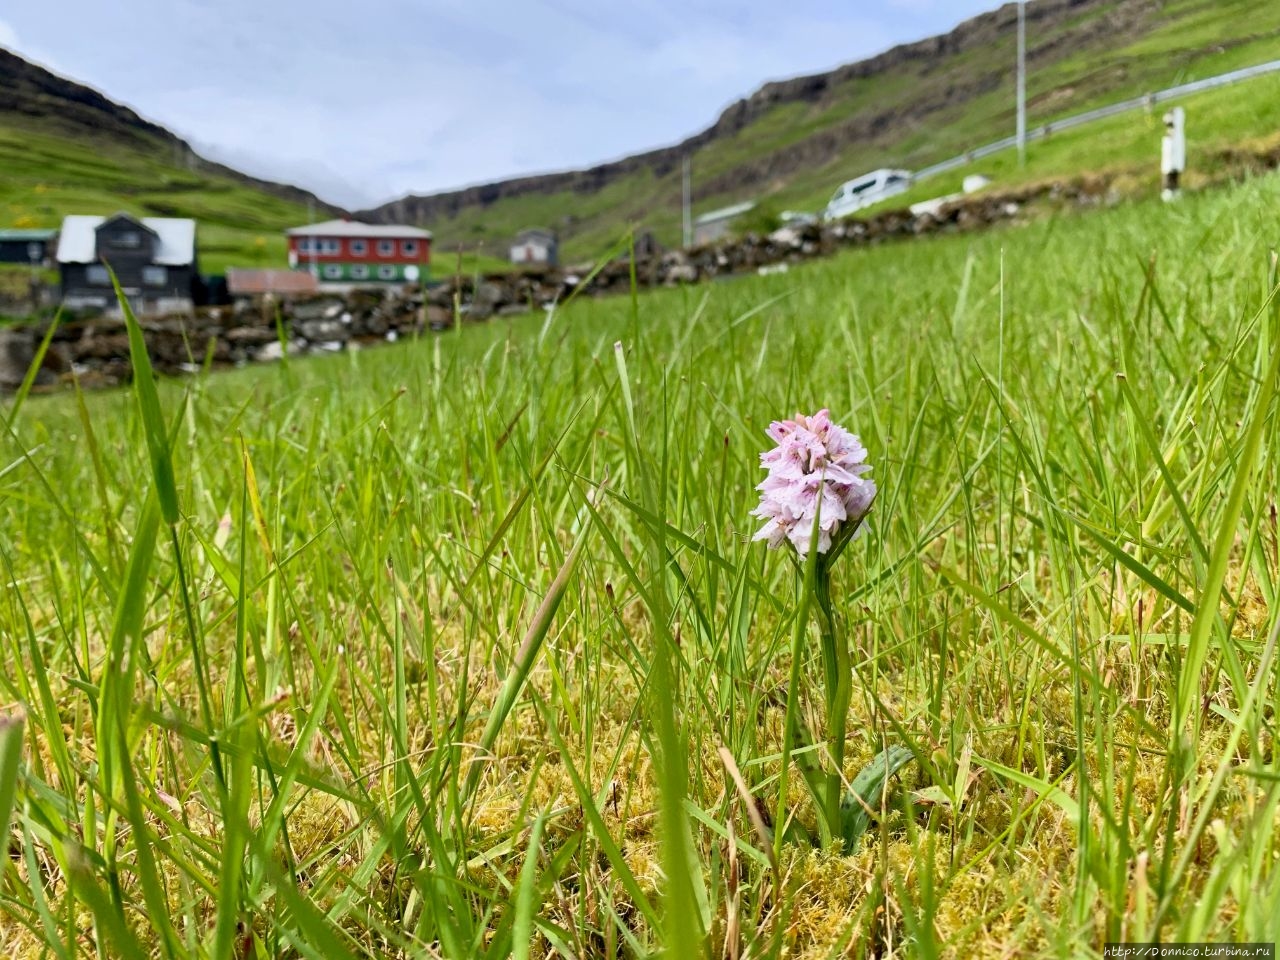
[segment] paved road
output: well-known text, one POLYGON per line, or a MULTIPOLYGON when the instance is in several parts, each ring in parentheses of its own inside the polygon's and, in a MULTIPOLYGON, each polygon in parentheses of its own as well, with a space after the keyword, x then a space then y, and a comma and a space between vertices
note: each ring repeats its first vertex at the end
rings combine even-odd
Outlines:
MULTIPOLYGON (((1027 131, 1027 141, 1044 138, 1050 134, 1129 111, 1145 108, 1195 93, 1228 85, 1280 70, 1280 59, 1170 88, 1060 119, 1027 131)), ((919 181, 964 166, 989 155, 1016 147, 1017 137, 1010 136, 916 171, 912 180, 919 181)))

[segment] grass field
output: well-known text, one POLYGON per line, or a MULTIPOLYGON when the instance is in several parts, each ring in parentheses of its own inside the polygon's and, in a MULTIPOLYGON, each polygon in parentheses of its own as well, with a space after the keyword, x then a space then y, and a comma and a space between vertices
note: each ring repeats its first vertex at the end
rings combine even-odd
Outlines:
MULTIPOLYGON (((994 231, 864 249, 778 275, 570 305, 546 317, 468 327, 394 347, 200 377, 131 392, 30 397, 9 419, 0 465, 2 712, 26 711, 9 858, 0 861, 0 956, 313 957, 1087 957, 1111 940, 1275 940, 1280 932, 1280 759, 1276 755, 1280 312, 1271 300, 1278 177, 1165 205, 1144 202, 994 231), (851 782, 886 745, 908 748, 912 761, 874 797, 870 831, 854 850, 783 842, 782 824, 815 825, 783 718, 791 706, 821 744, 819 636, 793 564, 749 539, 768 421, 825 406, 865 441, 880 491, 868 528, 836 567, 832 594, 853 661, 845 776, 851 782)), ((0 822, 5 805, 12 724, 0 724, 0 822)))

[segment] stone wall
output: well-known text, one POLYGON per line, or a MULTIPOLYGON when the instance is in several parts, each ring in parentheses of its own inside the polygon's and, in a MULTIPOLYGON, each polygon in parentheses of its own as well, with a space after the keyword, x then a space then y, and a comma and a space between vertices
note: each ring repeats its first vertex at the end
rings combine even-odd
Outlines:
MULTIPOLYGON (((194 314, 141 321, 154 366, 165 374, 197 371, 208 359, 215 367, 279 360, 283 354, 334 352, 393 341, 466 323, 539 311, 575 295, 623 294, 630 291, 632 265, 624 258, 608 263, 593 275, 591 265, 475 277, 450 278, 427 291, 357 292, 278 302, 263 300, 227 307, 198 309, 194 314)), ((684 251, 652 250, 635 262, 636 282, 645 287, 686 285, 728 275, 773 271, 844 248, 869 245, 936 233, 975 230, 1021 217, 1027 204, 1035 202, 1085 207, 1115 200, 1108 176, 1093 176, 1048 182, 961 198, 931 214, 892 210, 860 220, 786 227, 767 235, 750 235, 684 251)), ((36 383, 49 388, 76 375, 85 388, 126 383, 130 375, 128 340, 123 321, 98 317, 66 318, 57 329, 36 383)), ((28 370, 47 325, 30 324, 0 330, 0 389, 14 389, 28 370)))

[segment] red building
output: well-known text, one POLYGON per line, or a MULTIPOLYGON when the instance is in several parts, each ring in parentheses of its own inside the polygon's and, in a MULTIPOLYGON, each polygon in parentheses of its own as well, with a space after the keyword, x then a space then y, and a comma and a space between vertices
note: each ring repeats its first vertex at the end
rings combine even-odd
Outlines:
POLYGON ((348 288, 352 286, 421 283, 427 279, 432 234, 428 231, 408 226, 367 224, 345 219, 340 219, 287 230, 289 263, 292 268, 309 271, 316 277, 321 289, 348 288))

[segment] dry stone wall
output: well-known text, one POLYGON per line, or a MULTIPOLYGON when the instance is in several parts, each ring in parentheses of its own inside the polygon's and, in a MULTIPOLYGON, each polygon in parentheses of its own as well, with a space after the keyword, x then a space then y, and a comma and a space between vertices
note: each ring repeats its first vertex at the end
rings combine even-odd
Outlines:
MULTIPOLYGON (((380 344, 473 322, 543 310, 574 295, 603 295, 629 293, 632 270, 629 260, 609 262, 593 274, 591 265, 487 276, 450 278, 426 291, 357 292, 281 301, 262 300, 225 307, 200 309, 192 314, 141 321, 153 365, 164 374, 191 373, 204 365, 227 366, 278 360, 284 355, 341 351, 380 344)), ((1098 204, 1112 199, 1107 177, 1085 177, 964 198, 928 214, 895 209, 861 220, 785 227, 767 235, 750 235, 688 250, 656 251, 636 261, 636 281, 645 288, 701 282, 723 276, 775 270, 842 249, 949 231, 975 230, 1019 218, 1028 202, 1049 200, 1071 205, 1098 204)), ((60 322, 35 383, 48 388, 77 377, 84 388, 126 383, 131 375, 127 334, 123 321, 101 317, 73 317, 60 322)), ((29 368, 48 325, 31 324, 0 329, 0 390, 17 388, 29 368)))

